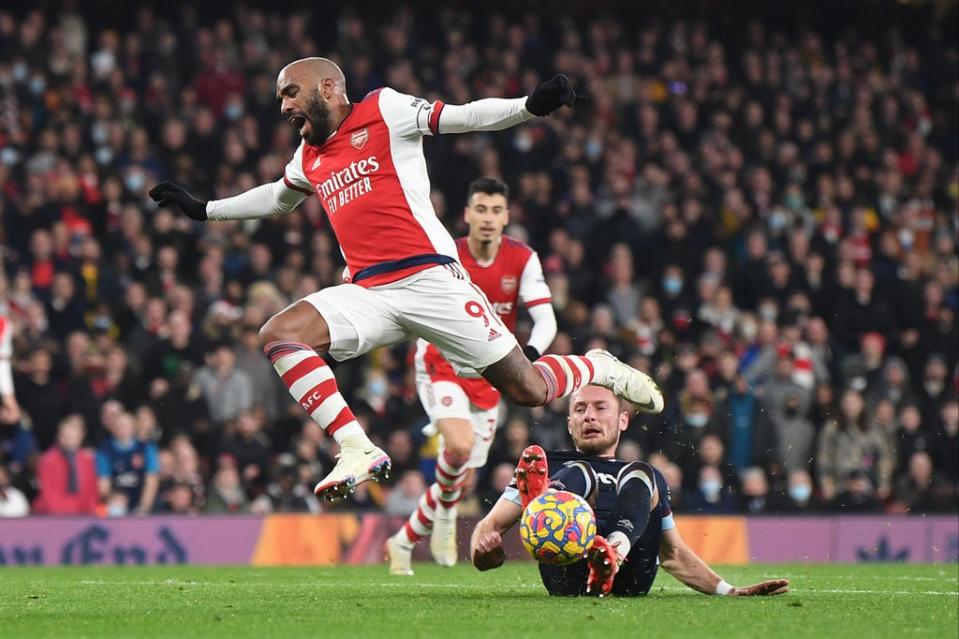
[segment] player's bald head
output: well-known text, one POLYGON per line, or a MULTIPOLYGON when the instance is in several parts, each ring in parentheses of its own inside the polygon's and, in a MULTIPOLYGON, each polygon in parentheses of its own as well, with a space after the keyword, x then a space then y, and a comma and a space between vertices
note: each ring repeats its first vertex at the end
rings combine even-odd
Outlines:
POLYGON ((307 57, 288 63, 280 72, 277 81, 277 87, 278 91, 286 84, 291 82, 302 85, 319 85, 326 80, 330 80, 339 87, 341 91, 345 91, 346 78, 339 66, 330 59, 321 57, 307 57))

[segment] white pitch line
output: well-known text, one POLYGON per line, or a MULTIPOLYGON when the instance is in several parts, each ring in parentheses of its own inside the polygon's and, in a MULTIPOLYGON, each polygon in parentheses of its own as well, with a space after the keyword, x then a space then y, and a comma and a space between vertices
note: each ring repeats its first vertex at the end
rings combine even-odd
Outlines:
MULTIPOLYGON (((789 592, 799 594, 854 594, 877 595, 898 595, 959 596, 959 591, 942 591, 928 590, 924 591, 847 589, 791 588, 789 592)), ((134 581, 82 580, 74 583, 82 585, 142 585, 165 586, 215 586, 232 585, 245 587, 254 586, 268 586, 273 587, 275 583, 246 582, 230 584, 219 582, 176 581, 172 580, 156 581, 134 581)), ((405 579, 401 581, 370 583, 354 582, 358 585, 406 588, 475 589, 482 586, 470 584, 449 583, 445 584, 431 583, 419 583, 405 579)), ((653 586, 651 593, 661 590, 672 592, 694 593, 690 588, 671 586, 653 586)), ((322 583, 318 580, 306 582, 282 582, 283 586, 303 587, 318 586, 322 583)), ((543 590, 542 584, 511 584, 509 588, 518 588, 543 590)))
POLYGON ((790 574, 789 579, 813 579, 826 581, 827 580, 869 580, 892 581, 902 581, 923 582, 927 581, 938 582, 959 582, 959 575, 955 576, 943 575, 939 577, 892 576, 886 577, 878 575, 854 576, 856 575, 835 575, 831 576, 815 575, 790 574))

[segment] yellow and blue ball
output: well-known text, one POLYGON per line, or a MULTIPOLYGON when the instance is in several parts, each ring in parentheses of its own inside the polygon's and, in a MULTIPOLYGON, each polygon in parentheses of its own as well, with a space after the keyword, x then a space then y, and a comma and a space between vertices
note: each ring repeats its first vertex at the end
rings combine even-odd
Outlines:
POLYGON ((523 544, 533 557, 541 563, 556 565, 567 565, 582 559, 591 546, 596 534, 596 525, 593 510, 583 498, 573 493, 565 491, 549 490, 529 503, 524 511, 520 523, 520 533, 523 544))

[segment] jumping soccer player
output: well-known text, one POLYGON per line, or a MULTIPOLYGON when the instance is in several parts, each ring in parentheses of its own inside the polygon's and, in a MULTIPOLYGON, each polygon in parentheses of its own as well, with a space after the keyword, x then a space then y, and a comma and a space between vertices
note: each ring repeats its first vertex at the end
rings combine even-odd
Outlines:
MULTIPOLYGON (((199 201, 178 185, 163 181, 149 192, 158 205, 174 207, 195 220, 236 220, 288 214, 309 195, 319 195, 345 258, 352 281, 310 294, 270 318, 259 331, 263 349, 295 399, 341 447, 337 466, 313 488, 317 495, 329 499, 347 496, 359 483, 388 474, 390 458, 367 437, 338 390, 332 371, 319 355, 322 351, 341 361, 417 336, 432 343, 457 370, 475 371, 518 404, 537 407, 589 383, 601 384, 649 413, 663 410, 662 394, 652 379, 604 351, 594 350, 583 356, 543 356, 531 365, 482 292, 470 280, 459 263, 455 243, 433 212, 422 144, 423 135, 504 129, 574 104, 576 96, 566 76, 559 75, 537 86, 529 97, 513 99, 486 98, 460 106, 408 96, 389 88, 376 89, 355 105, 347 98, 345 77, 337 65, 325 58, 305 58, 286 65, 279 74, 275 88, 281 111, 303 138, 281 180, 223 200, 199 201)), ((459 474, 467 460, 461 459, 451 474, 459 474)))
POLYGON ((480 571, 499 567, 505 559, 501 537, 520 517, 526 505, 549 487, 576 493, 592 503, 596 515, 598 533, 586 559, 568 566, 539 565, 542 580, 550 595, 616 594, 626 596, 645 595, 652 585, 659 565, 687 586, 702 593, 740 596, 781 594, 788 591, 788 579, 776 579, 741 588, 734 587, 723 580, 684 543, 675 526, 669 503, 669 490, 665 479, 659 471, 644 462, 624 462, 614 459, 620 435, 628 426, 629 416, 620 399, 607 389, 588 384, 572 394, 567 425, 577 450, 547 454, 538 446, 530 446, 523 453, 513 484, 504 493, 487 516, 478 523, 472 535, 471 554, 474 564, 480 571), (549 480, 548 467, 554 473, 549 480))
MULTIPOLYGON (((440 431, 442 444, 437 459, 436 480, 421 498, 417 509, 399 531, 386 542, 391 575, 412 575, 411 556, 414 545, 426 536, 431 536, 430 546, 433 557, 440 565, 453 566, 456 562, 456 504, 473 481, 474 469, 485 465, 498 421, 499 392, 482 377, 458 375, 435 346, 419 338, 415 359, 416 381, 420 399, 430 420, 430 428, 440 431)), ((524 352, 530 360, 537 360, 553 341, 557 326, 539 257, 529 246, 503 235, 509 217, 507 184, 495 178, 480 178, 469 185, 464 217, 469 229, 468 235, 456 241, 459 260, 473 281, 485 294, 502 323, 513 332, 520 302, 527 308, 533 321, 533 326, 524 352)))

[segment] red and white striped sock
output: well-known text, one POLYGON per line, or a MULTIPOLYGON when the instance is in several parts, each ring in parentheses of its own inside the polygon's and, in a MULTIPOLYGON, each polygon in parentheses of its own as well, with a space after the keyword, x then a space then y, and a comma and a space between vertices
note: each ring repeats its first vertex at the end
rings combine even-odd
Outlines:
POLYGON ((583 386, 594 382, 598 377, 595 363, 583 356, 575 355, 562 356, 549 354, 542 356, 533 363, 533 367, 540 373, 547 385, 547 396, 544 403, 548 403, 557 398, 567 396, 583 386))
POLYGON ((452 508, 460 500, 462 493, 462 477, 466 472, 468 459, 457 457, 444 450, 437 460, 436 473, 436 480, 419 500, 417 509, 398 532, 396 537, 401 544, 410 547, 431 534, 436 514, 438 508, 452 508))
POLYGON ((345 439, 359 435, 365 437, 364 432, 339 391, 332 371, 322 358, 310 347, 301 343, 282 341, 274 341, 265 345, 264 351, 294 398, 323 429, 339 443, 345 439))

